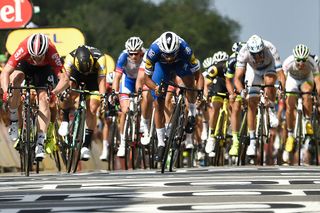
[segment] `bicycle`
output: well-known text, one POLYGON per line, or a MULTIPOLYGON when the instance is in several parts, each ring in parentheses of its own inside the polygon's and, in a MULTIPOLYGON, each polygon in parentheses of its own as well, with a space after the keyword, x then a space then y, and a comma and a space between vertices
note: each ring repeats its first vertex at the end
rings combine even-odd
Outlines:
MULTIPOLYGON (((306 132, 303 123, 303 118, 304 114, 303 107, 303 95, 310 95, 314 96, 314 92, 291 91, 285 91, 286 94, 291 94, 296 95, 298 96, 296 114, 295 118, 294 135, 298 150, 293 151, 295 152, 298 151, 298 164, 300 167, 301 163, 302 149, 302 144, 308 139, 309 135, 306 135, 306 132)), ((293 156, 290 152, 289 157, 289 158, 291 162, 294 158, 294 154, 293 156)), ((314 121, 316 125, 316 121, 314 119, 314 121)), ((318 126, 315 128, 318 129, 318 126)), ((313 111, 315 110, 317 109, 313 109, 313 111)), ((316 119, 316 114, 315 117, 316 119)))
POLYGON ((145 146, 141 144, 141 137, 142 133, 140 133, 140 125, 141 107, 140 105, 142 97, 142 91, 141 89, 136 93, 132 93, 128 94, 129 96, 129 107, 127 112, 125 116, 124 131, 124 136, 126 144, 125 147, 125 169, 127 170, 129 167, 129 163, 131 160, 131 165, 132 169, 142 166, 146 170, 146 155, 145 146))
POLYGON ((223 98, 223 104, 219 111, 219 112, 214 133, 215 143, 216 143, 214 153, 215 153, 214 166, 224 165, 225 161, 224 159, 225 151, 225 145, 228 138, 231 138, 231 136, 227 134, 227 132, 229 121, 229 110, 228 108, 229 104, 228 93, 213 92, 212 96, 217 96, 223 98))
POLYGON ((12 97, 12 90, 18 89, 23 95, 21 96, 25 99, 23 100, 22 113, 22 128, 19 136, 17 148, 19 151, 20 157, 21 171, 24 171, 25 176, 29 176, 32 169, 33 162, 35 161, 36 165, 36 173, 39 173, 39 159, 35 159, 35 149, 37 137, 37 119, 39 108, 39 101, 37 96, 33 101, 32 96, 33 98, 32 90, 38 91, 39 90, 46 90, 48 94, 48 97, 50 97, 50 92, 48 87, 35 87, 30 85, 30 79, 26 78, 25 82, 25 86, 19 86, 15 87, 10 84, 8 90, 9 97, 12 97))
MULTIPOLYGON (((115 169, 115 165, 116 147, 117 141, 119 141, 120 137, 120 135, 118 127, 118 112, 120 108, 118 99, 117 98, 113 104, 109 100, 107 103, 107 111, 105 117, 105 119, 110 119, 111 125, 110 123, 108 139, 109 143, 108 150, 109 148, 108 163, 108 170, 113 170, 115 169)), ((113 90, 110 95, 111 97, 115 96, 115 92, 113 90)))
POLYGON ((70 91, 72 92, 79 93, 79 102, 77 107, 74 113, 74 118, 69 127, 69 135, 66 136, 66 144, 67 152, 66 150, 67 166, 67 172, 69 173, 72 171, 74 174, 77 170, 80 159, 82 145, 84 141, 84 136, 86 117, 86 109, 87 111, 86 102, 86 97, 89 95, 94 95, 106 97, 104 96, 106 95, 95 92, 91 92, 85 89, 85 84, 80 82, 79 89, 75 89, 71 88, 70 91))
POLYGON ((312 144, 314 148, 311 153, 313 157, 312 156, 311 161, 312 163, 312 158, 314 158, 315 162, 315 165, 319 166, 319 146, 320 134, 320 130, 319 128, 320 124, 319 117, 320 119, 319 108, 319 101, 315 93, 312 93, 314 97, 312 99, 313 102, 312 107, 312 112, 311 116, 312 120, 311 121, 314 132, 314 134, 312 138, 312 144))
POLYGON ((173 166, 180 155, 180 151, 181 143, 184 138, 185 128, 185 124, 187 120, 186 112, 186 108, 185 95, 186 91, 200 91, 195 89, 180 86, 175 83, 171 81, 169 82, 162 82, 161 88, 165 85, 163 84, 175 86, 179 91, 175 98, 175 105, 170 120, 171 126, 171 130, 169 134, 165 138, 165 148, 163 158, 161 162, 161 173, 165 173, 164 172, 167 166, 169 167, 169 171, 172 172, 173 166), (167 160, 169 161, 167 164, 167 160))

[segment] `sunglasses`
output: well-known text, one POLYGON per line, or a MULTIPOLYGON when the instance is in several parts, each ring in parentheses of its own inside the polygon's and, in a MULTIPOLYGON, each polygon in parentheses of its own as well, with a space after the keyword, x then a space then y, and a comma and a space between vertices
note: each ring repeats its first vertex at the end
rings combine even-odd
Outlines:
POLYGON ((298 62, 306 62, 307 60, 307 58, 295 58, 295 61, 298 62))
POLYGON ((133 55, 137 56, 139 53, 129 53, 130 56, 134 56, 133 55))

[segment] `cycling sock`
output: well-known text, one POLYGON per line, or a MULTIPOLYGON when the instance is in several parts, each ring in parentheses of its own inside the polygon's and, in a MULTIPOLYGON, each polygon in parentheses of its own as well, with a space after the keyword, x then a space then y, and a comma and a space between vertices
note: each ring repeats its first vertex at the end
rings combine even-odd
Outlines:
POLYGON ((167 133, 167 135, 170 135, 170 133, 172 125, 171 123, 166 123, 165 125, 165 129, 167 133))
POLYGON ((93 130, 89 129, 85 129, 85 140, 83 144, 83 148, 84 147, 90 148, 88 147, 92 144, 91 143, 93 132, 93 130))
POLYGON ((249 130, 250 141, 251 139, 255 139, 256 138, 255 135, 255 130, 249 130))
POLYGON ((125 138, 124 134, 120 134, 120 146, 125 146, 125 138))
POLYGON ((287 129, 288 133, 288 137, 293 136, 293 130, 291 129, 287 129))
POLYGON ((37 143, 38 144, 39 144, 43 145, 44 143, 45 138, 46 140, 46 133, 42 132, 38 132, 37 143))
POLYGON ((149 132, 149 125, 150 119, 145 119, 142 115, 141 117, 141 123, 143 126, 144 133, 145 132, 149 132))
POLYGON ((13 109, 9 108, 10 116, 11 117, 9 117, 11 121, 17 121, 18 119, 18 109, 13 109))
POLYGON ((106 148, 110 145, 109 144, 107 140, 103 140, 103 147, 107 147, 106 148))
POLYGON ((69 115, 70 109, 64 109, 62 110, 63 114, 63 121, 65 121, 69 122, 69 115))
POLYGON ((188 116, 196 116, 196 104, 194 103, 189 103, 189 105, 188 110, 189 108, 188 116))
POLYGON ((163 128, 157 129, 159 128, 156 129, 158 140, 158 147, 161 146, 165 146, 164 137, 165 139, 165 128, 163 128))
POLYGON ((232 135, 233 141, 238 141, 238 132, 232 131, 232 135))

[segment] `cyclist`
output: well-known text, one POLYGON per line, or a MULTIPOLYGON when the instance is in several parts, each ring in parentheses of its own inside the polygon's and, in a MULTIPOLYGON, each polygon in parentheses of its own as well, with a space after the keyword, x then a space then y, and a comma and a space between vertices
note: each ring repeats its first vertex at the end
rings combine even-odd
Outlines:
POLYGON ((119 132, 120 130, 120 145, 117 154, 118 157, 125 157, 125 140, 124 131, 125 115, 128 110, 129 106, 129 94, 135 92, 135 86, 139 68, 142 62, 145 51, 143 46, 143 42, 140 37, 130 37, 125 44, 125 50, 123 50, 118 59, 116 65, 114 80, 112 85, 112 89, 120 93, 119 97, 121 110, 119 132))
POLYGON ((227 67, 227 63, 229 56, 225 51, 217 51, 213 56, 214 61, 214 65, 208 68, 208 75, 206 76, 205 83, 204 95, 210 98, 209 104, 211 105, 211 109, 209 115, 209 137, 205 149, 209 155, 213 150, 214 152, 215 142, 214 134, 215 130, 215 126, 217 122, 219 111, 223 104, 223 98, 214 93, 226 93, 227 91, 225 77, 227 67))
MULTIPOLYGON (((66 56, 64 65, 66 74, 69 78, 69 81, 66 83, 72 88, 77 88, 81 83, 85 83, 85 89, 92 92, 97 91, 101 94, 106 94, 106 62, 104 54, 97 48, 85 45, 81 45, 66 56)), ((100 105, 100 96, 94 95, 90 95, 86 101, 87 108, 86 117, 86 127, 85 131, 84 142, 82 145, 80 159, 85 161, 90 159, 91 155, 89 148, 90 148, 92 138, 97 121, 97 111, 100 105)), ((74 105, 75 100, 78 95, 71 92, 69 97, 67 101, 61 106, 63 110, 63 118, 58 132, 63 136, 67 135, 68 133, 69 114, 74 105)))
MULTIPOLYGON (((285 90, 289 92, 296 92, 300 91, 305 92, 311 92, 316 85, 316 89, 319 95, 320 93, 320 75, 317 63, 315 61, 310 55, 310 50, 306 45, 302 44, 297 44, 293 50, 293 54, 286 59, 283 63, 283 69, 287 77, 286 81, 285 90)), ((294 124, 294 111, 296 110, 297 96, 293 94, 287 94, 286 103, 287 106, 286 115, 288 136, 286 141, 285 150, 288 153, 292 151, 294 146, 294 138, 293 134, 294 124)), ((306 134, 313 135, 313 129, 310 121, 310 117, 312 112, 312 102, 310 94, 304 94, 303 97, 304 114, 306 121, 305 126, 306 130, 306 134)))
MULTIPOLYGON (((14 86, 20 86, 25 78, 27 77, 31 79, 31 84, 37 87, 47 86, 50 80, 56 77, 60 79, 59 84, 52 90, 53 98, 54 94, 58 94, 65 89, 64 84, 67 80, 66 76, 60 71, 63 70, 63 66, 60 60, 60 57, 54 45, 46 35, 40 33, 36 33, 29 36, 22 41, 16 50, 9 59, 1 74, 1 85, 4 92, 3 98, 4 102, 8 101, 9 104, 9 115, 10 119, 9 136, 12 141, 16 141, 18 138, 18 108, 20 104, 20 90, 14 90, 10 99, 8 100, 8 86, 10 82, 14 86)), ((48 101, 47 90, 38 90, 39 105, 38 126, 37 141, 35 151, 35 158, 40 161, 44 158, 45 154, 44 147, 44 143, 50 119, 50 111, 48 101)))
MULTIPOLYGON (((198 59, 194 55, 192 50, 186 42, 176 34, 173 32, 168 31, 163 33, 160 37, 153 42, 147 52, 147 56, 145 66, 145 82, 148 87, 153 90, 152 93, 154 99, 155 115, 155 123, 158 141, 158 152, 156 156, 156 161, 161 161, 163 157, 165 142, 165 127, 164 104, 165 106, 164 96, 159 89, 162 80, 167 81, 174 80, 176 75, 180 77, 184 85, 189 88, 196 88, 196 84, 199 90, 203 87, 203 78, 200 72, 200 64, 198 59)), ((186 133, 189 134, 193 132, 195 123, 196 109, 196 93, 192 91, 187 91, 188 107, 188 122, 186 128, 186 133)))
POLYGON ((229 155, 233 156, 237 156, 238 155, 239 143, 238 133, 240 126, 241 96, 237 95, 235 89, 234 83, 233 80, 236 68, 237 57, 240 50, 246 43, 244 42, 235 42, 232 47, 232 54, 229 58, 227 67, 226 80, 226 85, 229 95, 229 102, 231 106, 232 110, 231 111, 231 117, 232 141, 232 145, 229 151, 229 155))
MULTIPOLYGON (((241 48, 237 57, 236 69, 234 81, 237 90, 241 95, 242 99, 247 97, 247 93, 242 82, 243 75, 248 84, 248 126, 250 139, 250 143, 247 149, 247 156, 255 156, 256 138, 255 131, 257 108, 259 100, 259 88, 250 86, 253 84, 259 84, 274 85, 278 77, 283 87, 285 82, 285 78, 278 52, 274 45, 270 42, 263 39, 257 35, 253 35, 248 40, 245 46, 241 48)), ((274 104, 276 96, 275 88, 271 87, 267 87, 265 90, 265 94, 268 98, 269 102, 269 109, 270 123, 271 127, 278 127, 278 120, 275 111, 274 104)))

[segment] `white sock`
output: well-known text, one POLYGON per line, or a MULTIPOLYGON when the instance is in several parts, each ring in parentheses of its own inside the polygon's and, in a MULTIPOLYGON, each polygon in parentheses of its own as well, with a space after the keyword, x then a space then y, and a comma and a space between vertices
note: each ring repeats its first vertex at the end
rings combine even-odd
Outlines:
POLYGON ((11 117, 9 117, 11 121, 17 121, 18 119, 18 109, 13 109, 9 108, 10 115, 9 116, 11 117))
POLYGON ((103 140, 103 147, 106 148, 110 145, 109 144, 107 140, 103 140))
POLYGON ((196 116, 196 104, 194 103, 189 103, 189 105, 188 110, 189 108, 188 116, 196 116))
POLYGON ((255 130, 249 130, 250 141, 251 139, 255 139, 255 130))
POLYGON ((165 146, 164 140, 165 136, 165 128, 160 128, 159 130, 158 128, 156 129, 158 140, 158 147, 161 146, 165 146))
POLYGON ((46 140, 46 133, 40 132, 38 132, 38 135, 37 144, 42 144, 43 146, 44 143, 45 138, 46 140))
POLYGON ((124 134, 120 134, 120 146, 125 146, 125 138, 124 134))
POLYGON ((192 143, 192 142, 193 136, 192 138, 193 134, 191 133, 187 133, 186 136, 186 142, 188 143, 192 143))

